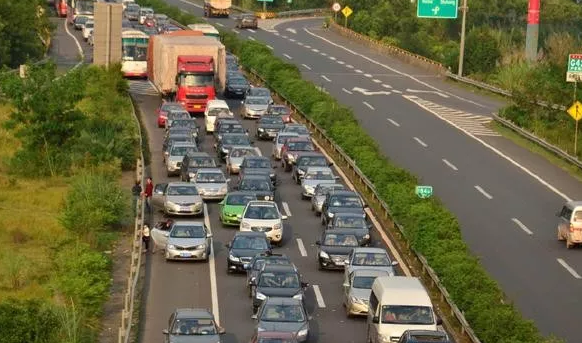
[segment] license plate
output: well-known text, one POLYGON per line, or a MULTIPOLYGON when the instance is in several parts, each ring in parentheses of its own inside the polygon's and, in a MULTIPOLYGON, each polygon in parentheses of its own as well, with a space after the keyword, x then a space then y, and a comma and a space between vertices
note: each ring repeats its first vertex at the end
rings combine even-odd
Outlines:
POLYGON ((194 108, 197 109, 201 108, 201 105, 194 105, 194 108))
POLYGON ((182 208, 181 206, 181 211, 190 211, 190 207, 187 207, 183 206, 182 208))
POLYGON ((189 257, 193 256, 189 253, 187 252, 184 252, 180 253, 180 256, 183 257, 189 257))

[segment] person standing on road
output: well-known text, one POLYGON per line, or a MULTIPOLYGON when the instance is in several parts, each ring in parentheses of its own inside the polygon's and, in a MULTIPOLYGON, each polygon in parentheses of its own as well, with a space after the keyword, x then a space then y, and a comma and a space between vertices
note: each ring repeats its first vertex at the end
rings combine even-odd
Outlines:
POLYGON ((137 215, 136 213, 137 205, 138 200, 142 193, 142 189, 140 180, 136 180, 135 184, 132 188, 133 204, 132 202, 133 213, 137 215))
POLYGON ((147 225, 143 225, 142 236, 142 240, 144 244, 145 248, 144 252, 148 252, 150 239, 150 230, 148 225, 146 224, 147 225))
POLYGON ((146 207, 149 213, 153 213, 153 207, 152 209, 151 199, 153 194, 153 190, 154 186, 153 185, 153 181, 151 177, 147 177, 147 182, 145 187, 145 191, 143 194, 145 197, 145 201, 146 207))

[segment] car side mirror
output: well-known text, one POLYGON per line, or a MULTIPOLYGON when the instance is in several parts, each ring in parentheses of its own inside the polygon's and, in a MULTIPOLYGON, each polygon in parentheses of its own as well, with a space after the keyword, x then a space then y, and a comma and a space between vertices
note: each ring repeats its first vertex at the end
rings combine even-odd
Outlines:
POLYGON ((251 318, 255 320, 256 320, 258 319, 258 315, 257 314, 253 314, 252 316, 251 314, 251 318))
POLYGON ((286 215, 282 215, 281 218, 283 220, 287 220, 288 218, 288 216, 286 215))
POLYGON ((210 233, 207 233, 206 237, 208 238, 212 238, 213 236, 213 234, 209 232, 210 233))
POLYGON ((221 201, 217 204, 221 205, 224 205, 225 201, 224 203, 224 200, 221 201))
POLYGON ((395 266, 399 265, 399 262, 397 261, 392 261, 391 265, 394 266, 395 266))
POLYGON ((244 263, 243 265, 243 269, 246 270, 248 270, 250 268, 250 264, 248 263, 244 263))
POLYGON ((344 259, 344 265, 346 265, 346 266, 350 264, 350 262, 347 258, 345 261, 344 259))
POLYGON ((372 319, 372 323, 378 324, 379 322, 379 318, 378 316, 374 316, 372 319))
POLYGON ((303 288, 307 288, 311 285, 309 283, 305 282, 301 282, 301 287, 303 288))
POLYGON ((328 165, 330 167, 331 167, 335 164, 333 162, 329 162, 328 165))
POLYGON ((318 246, 320 246, 321 245, 321 241, 318 240, 314 243, 318 246))
POLYGON ((439 317, 437 317, 436 324, 438 325, 442 325, 443 323, 442 319, 439 317))
POLYGON ((335 181, 336 180, 340 179, 340 176, 334 176, 335 181))
POLYGON ((255 285, 256 283, 256 277, 252 277, 249 281, 249 285, 255 285))
POLYGON ((368 204, 364 204, 363 207, 364 208, 369 208, 368 204))
POLYGON ((163 233, 164 237, 169 237, 169 232, 165 232, 163 233))
POLYGON ((350 285, 349 283, 343 283, 343 287, 347 288, 351 286, 350 285))
POLYGON ((163 329, 162 332, 164 335, 169 335, 169 333, 168 329, 163 329))

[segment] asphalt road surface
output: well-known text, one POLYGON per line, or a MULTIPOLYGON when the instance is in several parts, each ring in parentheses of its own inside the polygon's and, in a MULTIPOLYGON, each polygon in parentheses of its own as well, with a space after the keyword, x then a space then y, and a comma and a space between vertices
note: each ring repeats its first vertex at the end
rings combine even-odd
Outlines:
POLYGON ((51 21, 55 26, 55 30, 49 51, 49 55, 55 62, 60 70, 70 69, 80 62, 81 55, 80 50, 81 49, 83 53, 83 60, 86 64, 92 62, 93 51, 92 47, 87 44, 83 38, 81 31, 75 29, 73 26, 66 23, 66 18, 51 17, 51 21))
MULTIPOLYGON (((241 37, 261 41, 271 47, 276 55, 298 66, 306 77, 322 87, 342 103, 353 108, 362 125, 376 140, 386 155, 399 165, 418 175, 422 183, 432 185, 436 194, 459 219, 465 240, 487 269, 526 317, 533 319, 544 333, 553 333, 571 342, 577 342, 582 330, 577 323, 582 314, 582 301, 579 296, 582 268, 580 249, 566 250, 564 243, 556 240, 556 213, 567 199, 582 199, 582 188, 577 180, 540 157, 520 147, 485 126, 491 119, 489 114, 504 105, 498 101, 459 88, 421 70, 375 52, 322 28, 322 19, 283 21, 277 25, 262 23, 259 30, 236 30, 232 19, 213 19, 209 21, 221 29, 230 29, 241 37)), ((198 15, 202 13, 200 4, 184 0, 166 0, 171 4, 198 15)))

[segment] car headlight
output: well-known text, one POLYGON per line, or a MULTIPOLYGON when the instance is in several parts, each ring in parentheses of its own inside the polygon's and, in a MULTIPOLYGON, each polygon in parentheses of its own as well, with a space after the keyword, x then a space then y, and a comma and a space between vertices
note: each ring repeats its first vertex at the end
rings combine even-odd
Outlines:
POLYGON ((241 229, 250 229, 250 224, 246 222, 242 222, 241 225, 241 229))
POLYGON ((198 188, 198 192, 200 195, 204 195, 205 193, 205 189, 203 188, 198 188))
POLYGON ((258 129, 259 132, 264 132, 265 131, 264 128, 260 127, 258 129))
POLYGON ((278 223, 273 226, 273 230, 281 230, 282 226, 281 223, 278 223))
POLYGON ((305 173, 305 171, 301 169, 297 169, 298 173, 298 175, 304 175, 305 173))
POLYGON ((206 244, 202 244, 195 246, 195 248, 193 249, 198 250, 204 249, 206 248, 206 244))
POLYGON ((269 177, 270 175, 270 178, 273 178, 277 175, 274 173, 270 173, 269 177))
POLYGON ((170 245, 167 246, 167 249, 172 250, 176 248, 175 245, 170 244, 170 245))
POLYGON ((297 333, 298 338, 299 337, 304 337, 308 335, 308 328, 306 328, 301 330, 297 333))
POLYGON ((314 187, 313 187, 309 185, 304 185, 303 187, 306 192, 312 192, 314 191, 314 187))
POLYGON ((271 200, 271 196, 267 195, 265 197, 264 195, 264 200, 268 201, 271 200))
POLYGON ((166 201, 166 208, 174 208, 179 206, 177 204, 170 201, 166 201))
POLYGON ((289 161, 293 161, 295 160, 295 156, 292 154, 288 154, 287 157, 289 161))
POLYGON ((363 236, 363 239, 367 239, 365 240, 370 239, 370 235, 368 234, 367 234, 363 236))
POLYGON ((234 262, 239 262, 240 260, 240 258, 235 256, 231 254, 229 254, 229 260, 230 260, 234 262))
POLYGON ((329 212, 328 215, 331 219, 332 218, 334 217, 334 213, 333 212, 329 212))
POLYGON ((384 343, 390 343, 391 341, 391 337, 387 335, 385 335, 379 334, 378 337, 379 335, 379 340, 384 343))
POLYGON ((229 150, 227 148, 223 147, 222 146, 222 151, 224 154, 228 154, 229 152, 229 150))
POLYGON ((328 254, 324 251, 320 251, 319 256, 324 259, 328 259, 330 258, 328 254))
POLYGON ((256 299, 261 300, 266 300, 267 298, 267 296, 259 292, 256 292, 256 296, 255 294, 256 299))
POLYGON ((354 303, 364 305, 365 303, 362 299, 352 296, 350 296, 350 299, 352 303, 354 303))
POLYGON ((227 192, 228 190, 228 189, 227 185, 225 185, 220 188, 220 192, 227 192))
POLYGON ((303 294, 300 293, 296 294, 294 297, 293 295, 293 299, 295 299, 302 300, 303 298, 303 294))

